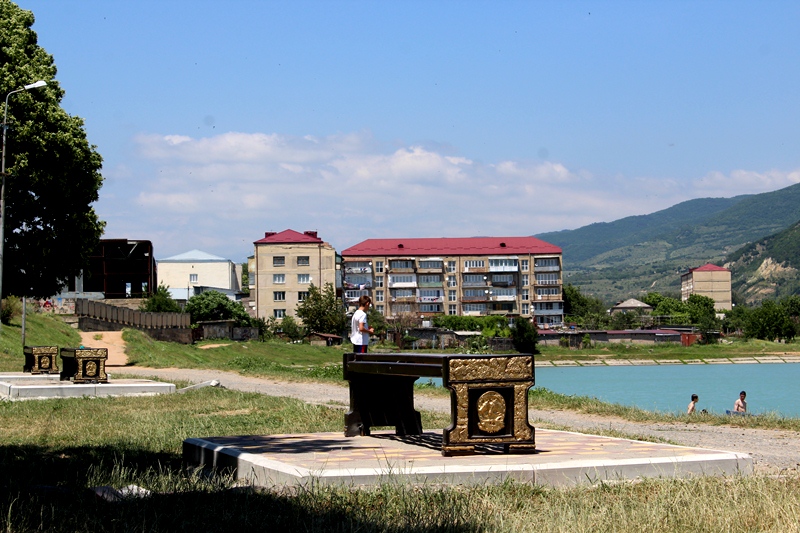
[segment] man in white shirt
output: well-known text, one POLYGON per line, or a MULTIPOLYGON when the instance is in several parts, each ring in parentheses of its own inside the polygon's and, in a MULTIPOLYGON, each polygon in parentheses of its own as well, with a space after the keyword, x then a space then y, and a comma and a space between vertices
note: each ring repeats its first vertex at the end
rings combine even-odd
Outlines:
POLYGON ((354 347, 354 353, 366 353, 369 342, 369 334, 373 333, 374 329, 368 326, 366 313, 371 303, 371 298, 366 295, 362 295, 359 299, 359 308, 354 314, 351 320, 351 332, 350 339, 354 347))

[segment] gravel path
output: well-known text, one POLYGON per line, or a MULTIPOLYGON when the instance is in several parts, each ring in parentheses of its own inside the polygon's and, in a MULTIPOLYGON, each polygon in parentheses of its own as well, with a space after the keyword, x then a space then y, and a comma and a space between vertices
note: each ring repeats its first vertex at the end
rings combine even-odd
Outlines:
MULTIPOLYGON (((701 424, 671 423, 637 423, 618 418, 584 414, 570 411, 531 409, 530 418, 534 426, 544 422, 570 428, 580 432, 590 433, 605 430, 614 430, 630 436, 646 436, 658 437, 681 445, 747 453, 753 457, 756 472, 771 474, 800 472, 800 433, 792 431, 749 429, 701 424)), ((349 402, 349 393, 344 383, 340 386, 324 383, 290 382, 266 378, 257 378, 224 371, 168 368, 158 369, 127 366, 109 369, 110 372, 198 383, 217 379, 222 386, 231 389, 299 399, 311 403, 340 407, 347 406, 349 402)), ((414 398, 417 409, 448 413, 450 409, 450 399, 418 393, 414 398)))

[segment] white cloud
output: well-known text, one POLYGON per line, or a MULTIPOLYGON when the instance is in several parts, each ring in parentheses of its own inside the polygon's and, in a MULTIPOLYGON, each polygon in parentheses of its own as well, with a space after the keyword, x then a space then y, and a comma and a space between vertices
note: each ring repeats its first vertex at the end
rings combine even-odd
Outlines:
POLYGON ((585 169, 572 169, 558 162, 501 161, 492 165, 418 146, 385 149, 366 132, 320 137, 236 132, 200 138, 172 135, 142 135, 134 138, 140 160, 119 164, 111 170, 97 207, 101 217, 109 221, 108 236, 154 239, 157 258, 206 245, 210 252, 240 260, 252 252, 252 242, 268 231, 315 229, 339 250, 368 238, 400 236, 426 237, 488 235, 526 235, 579 227, 594 222, 615 220, 626 216, 650 213, 698 196, 724 196, 777 189, 800 181, 800 171, 710 173, 687 187, 677 179, 615 176, 600 177, 585 169))

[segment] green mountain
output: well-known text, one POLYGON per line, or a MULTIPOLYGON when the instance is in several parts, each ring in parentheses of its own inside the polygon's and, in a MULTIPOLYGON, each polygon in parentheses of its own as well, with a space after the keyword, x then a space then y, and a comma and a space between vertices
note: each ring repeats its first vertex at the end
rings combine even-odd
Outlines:
POLYGON ((680 288, 680 274, 691 268, 710 262, 720 264, 733 252, 746 244, 779 232, 800 219, 800 183, 774 192, 728 198, 708 198, 686 201, 664 210, 648 215, 628 217, 609 223, 599 223, 572 230, 539 234, 539 238, 562 247, 564 254, 565 281, 581 288, 582 292, 599 297, 609 304, 652 291, 676 295, 680 288))
POLYGON ((732 270, 732 289, 748 302, 756 302, 769 298, 779 298, 800 292, 800 222, 797 222, 783 231, 744 246, 727 257, 725 266, 732 270))

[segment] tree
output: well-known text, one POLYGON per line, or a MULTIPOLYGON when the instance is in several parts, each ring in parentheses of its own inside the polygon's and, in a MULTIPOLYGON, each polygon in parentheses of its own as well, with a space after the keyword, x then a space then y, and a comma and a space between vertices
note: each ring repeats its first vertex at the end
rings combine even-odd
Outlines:
POLYGON ((696 294, 691 294, 686 303, 692 324, 697 324, 704 320, 713 319, 716 317, 715 302, 712 298, 696 294))
POLYGON ((347 321, 342 301, 336 298, 335 289, 331 283, 327 283, 322 290, 312 284, 309 288, 308 297, 297 305, 296 312, 297 317, 301 319, 305 327, 309 332, 335 334, 340 335, 346 329, 347 321))
POLYGON ((533 354, 537 353, 536 344, 538 340, 538 333, 536 327, 532 325, 531 320, 521 317, 515 321, 511 334, 512 342, 516 350, 521 353, 528 353, 533 354))
POLYGON ((306 336, 306 331, 292 316, 286 316, 281 320, 280 329, 291 341, 298 341, 302 339, 306 336))
POLYGON ((52 56, 37 44, 37 35, 31 28, 34 21, 33 14, 8 1, 1 1, 0 10, 0 97, 39 80, 47 81, 47 87, 16 93, 9 98, 6 155, 5 221, 2 292, 13 290, 24 296, 46 297, 58 293, 66 283, 88 265, 89 254, 97 245, 105 224, 99 220, 91 205, 96 201, 103 180, 101 174, 102 158, 87 140, 83 120, 69 115, 59 106, 65 92, 55 79, 56 69, 52 56))
POLYGON ((749 313, 747 322, 745 324, 744 333, 746 337, 755 338, 772 341, 777 339, 779 340, 789 340, 795 337, 795 326, 784 307, 771 300, 765 300, 759 308, 754 309, 749 313))
POLYGON ((241 266, 242 266, 241 284, 241 292, 246 295, 250 295, 249 274, 249 269, 248 262, 244 262, 241 266))
POLYGON ((595 313, 604 313, 606 310, 603 301, 598 298, 590 296, 586 296, 582 294, 580 288, 576 287, 571 284, 567 284, 562 291, 564 303, 564 314, 569 316, 580 317, 595 313))
POLYGON ((172 299, 167 286, 163 285, 159 285, 154 293, 140 304, 140 311, 151 312, 181 312, 180 306, 176 301, 172 299))
POLYGON ((207 291, 192 297, 188 300, 185 311, 190 313, 191 317, 191 322, 194 324, 201 321, 220 320, 235 320, 237 326, 250 326, 251 320, 241 303, 232 301, 222 293, 218 291, 207 291))

